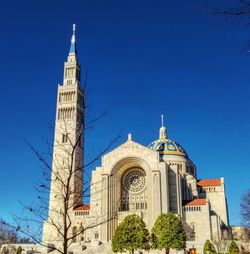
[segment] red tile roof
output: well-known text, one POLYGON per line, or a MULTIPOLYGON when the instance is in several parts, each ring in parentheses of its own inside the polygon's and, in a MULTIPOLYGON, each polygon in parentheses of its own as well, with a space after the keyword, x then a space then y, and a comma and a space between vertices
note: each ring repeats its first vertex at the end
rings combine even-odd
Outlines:
POLYGON ((86 204, 80 204, 82 205, 78 205, 73 209, 76 210, 78 211, 79 210, 90 210, 90 205, 86 204))
POLYGON ((202 179, 204 180, 199 180, 197 183, 197 184, 199 187, 214 186, 221 186, 221 179, 202 179))
POLYGON ((183 200, 183 205, 188 206, 193 206, 202 205, 206 205, 206 199, 202 199, 200 198, 201 199, 187 200, 183 200))

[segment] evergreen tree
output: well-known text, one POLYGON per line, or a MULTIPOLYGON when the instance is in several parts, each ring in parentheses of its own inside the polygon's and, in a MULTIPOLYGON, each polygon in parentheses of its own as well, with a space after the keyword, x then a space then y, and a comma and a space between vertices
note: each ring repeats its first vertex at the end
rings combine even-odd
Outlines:
POLYGON ((239 254, 239 249, 235 241, 231 241, 229 248, 229 254, 239 254))
POLYGON ((170 248, 172 249, 179 250, 184 249, 186 246, 186 235, 181 222, 178 217, 174 214, 170 212, 159 215, 153 227, 152 232, 155 235, 156 239, 156 245, 159 250, 165 249, 165 253, 168 254, 170 250, 170 248))
POLYGON ((210 240, 206 240, 206 241, 203 248, 203 254, 209 254, 214 253, 214 249, 212 243, 211 244, 210 240))
POLYGON ((114 236, 112 240, 112 251, 116 253, 118 252, 129 251, 129 253, 134 253, 135 250, 140 249, 148 249, 149 247, 149 233, 144 222, 139 216, 135 215, 128 215, 117 227, 114 236))

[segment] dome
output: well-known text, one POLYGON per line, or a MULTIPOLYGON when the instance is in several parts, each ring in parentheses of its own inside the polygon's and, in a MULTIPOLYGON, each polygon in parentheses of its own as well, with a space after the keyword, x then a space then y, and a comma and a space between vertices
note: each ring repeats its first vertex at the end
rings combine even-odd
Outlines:
POLYGON ((167 138, 167 131, 165 126, 164 125, 164 117, 165 116, 161 115, 162 124, 159 131, 159 139, 156 140, 151 143, 148 147, 154 150, 159 152, 161 156, 166 155, 181 156, 187 158, 188 158, 188 156, 184 149, 179 144, 174 141, 167 138))
POLYGON ((153 141, 148 147, 156 151, 159 151, 160 155, 167 155, 182 156, 188 158, 188 156, 186 152, 181 145, 180 145, 174 141, 166 138, 160 138, 160 139, 153 141))

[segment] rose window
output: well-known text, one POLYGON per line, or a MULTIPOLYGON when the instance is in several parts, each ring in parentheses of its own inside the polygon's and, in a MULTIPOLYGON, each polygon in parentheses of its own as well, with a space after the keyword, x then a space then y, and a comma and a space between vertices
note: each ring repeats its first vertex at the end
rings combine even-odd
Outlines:
POLYGON ((134 168, 129 170, 124 174, 123 179, 123 186, 129 191, 133 192, 137 192, 141 191, 144 188, 145 184, 145 179, 144 172, 139 168, 134 168))

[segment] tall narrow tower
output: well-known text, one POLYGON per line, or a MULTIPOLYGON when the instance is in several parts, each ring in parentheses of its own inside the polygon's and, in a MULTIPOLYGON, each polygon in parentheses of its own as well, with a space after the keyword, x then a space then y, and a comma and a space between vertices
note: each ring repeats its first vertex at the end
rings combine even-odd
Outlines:
POLYGON ((75 25, 73 25, 73 32, 70 49, 67 60, 64 65, 64 73, 63 84, 58 86, 57 102, 55 128, 51 181, 48 220, 44 223, 43 242, 55 242, 61 240, 61 234, 57 231, 61 230, 63 234, 65 223, 67 227, 69 222, 67 216, 73 210, 75 206, 82 203, 83 175, 83 153, 84 131, 84 94, 80 86, 80 66, 77 59, 76 42, 76 36, 75 25))

